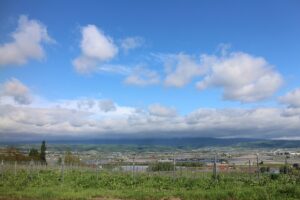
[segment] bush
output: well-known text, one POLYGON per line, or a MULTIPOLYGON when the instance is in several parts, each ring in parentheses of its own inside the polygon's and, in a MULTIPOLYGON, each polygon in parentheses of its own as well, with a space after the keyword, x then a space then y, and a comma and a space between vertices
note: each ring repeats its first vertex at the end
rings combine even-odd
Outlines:
POLYGON ((263 173, 270 172, 270 167, 260 167, 260 172, 263 173))
POLYGON ((284 174, 288 174, 292 171, 290 166, 285 165, 281 167, 280 168, 280 173, 284 174))
POLYGON ((281 176, 278 174, 270 174, 270 179, 272 180, 276 180, 281 176))

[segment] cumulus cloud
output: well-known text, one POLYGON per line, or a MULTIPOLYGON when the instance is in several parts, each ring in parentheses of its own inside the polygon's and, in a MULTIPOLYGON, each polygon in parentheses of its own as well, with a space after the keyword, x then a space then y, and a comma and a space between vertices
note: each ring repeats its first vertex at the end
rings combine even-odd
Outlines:
POLYGON ((202 64, 209 67, 209 69, 202 80, 197 83, 197 88, 201 90, 211 87, 218 87, 223 89, 223 98, 226 100, 233 100, 243 102, 256 102, 271 97, 279 88, 282 84, 283 81, 281 75, 276 71, 273 68, 263 57, 257 57, 241 52, 233 52, 229 54, 221 57, 205 55, 202 56, 202 64))
POLYGON ((4 83, 5 84, 0 85, 0 97, 11 97, 16 103, 26 105, 31 103, 32 102, 32 98, 31 93, 29 88, 17 79, 16 78, 12 78, 4 83))
POLYGON ((82 99, 77 101, 77 105, 78 109, 92 109, 94 107, 95 103, 96 102, 92 99, 82 99))
POLYGON ((47 27, 40 22, 36 20, 30 19, 25 15, 21 15, 18 22, 18 26, 16 30, 10 35, 12 39, 12 42, 5 43, 0 45, 0 65, 8 65, 15 64, 19 65, 27 63, 29 59, 35 59, 39 60, 44 58, 45 54, 42 43, 53 43, 54 41, 48 34, 47 27))
POLYGON ((140 86, 144 86, 157 84, 160 82, 160 78, 159 74, 155 71, 142 67, 136 67, 136 68, 132 70, 132 72, 128 75, 124 81, 126 84, 140 86))
POLYGON ((115 111, 116 109, 116 107, 113 101, 112 100, 108 100, 109 99, 105 100, 100 100, 98 103, 100 110, 104 111, 105 112, 115 111))
POLYGON ((165 69, 166 76, 163 83, 167 86, 178 87, 182 87, 188 84, 194 80, 197 80, 196 86, 199 90, 203 90, 212 87, 222 88, 223 92, 223 99, 226 100, 238 101, 243 103, 254 102, 264 100, 270 97, 279 89, 283 82, 282 76, 276 71, 272 65, 267 62, 264 58, 255 56, 242 52, 229 52, 229 45, 220 45, 220 54, 211 55, 203 54, 199 56, 195 56, 182 53, 176 54, 154 54, 154 58, 158 58, 159 62, 163 62, 165 69))
POLYGON ((202 74, 203 72, 201 65, 199 62, 201 60, 197 60, 191 56, 186 54, 180 53, 181 54, 168 56, 165 59, 165 65, 167 74, 164 82, 166 86, 181 87, 182 87, 190 82, 194 78, 202 74))
POLYGON ((82 73, 88 73, 96 69, 98 64, 102 64, 102 63, 110 60, 116 56, 118 52, 118 47, 114 43, 112 38, 104 34, 104 32, 94 25, 88 25, 83 27, 81 31, 82 35, 82 39, 80 44, 81 50, 81 55, 73 60, 73 64, 77 72, 82 73))
POLYGON ((300 108, 300 88, 298 88, 294 90, 289 92, 283 96, 279 98, 279 101, 282 103, 287 105, 292 108, 300 108))
POLYGON ((126 53, 130 50, 131 50, 141 47, 144 43, 144 39, 141 37, 128 37, 121 40, 121 47, 124 51, 126 53))
POLYGON ((158 116, 161 117, 175 117, 177 114, 176 109, 174 108, 163 106, 159 104, 152 104, 154 105, 150 105, 148 108, 150 115, 158 116))

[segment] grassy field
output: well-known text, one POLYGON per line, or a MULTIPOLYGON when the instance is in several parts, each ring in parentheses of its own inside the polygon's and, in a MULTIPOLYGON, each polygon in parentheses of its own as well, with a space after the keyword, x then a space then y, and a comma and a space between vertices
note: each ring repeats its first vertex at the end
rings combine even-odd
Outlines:
POLYGON ((252 178, 246 174, 222 174, 218 175, 217 180, 213 179, 210 173, 206 173, 199 176, 183 177, 177 177, 137 173, 133 177, 131 173, 109 172, 101 171, 97 177, 95 172, 88 171, 70 170, 65 172, 63 181, 59 170, 44 170, 30 174, 26 171, 21 170, 17 174, 11 173, 5 173, 1 176, 0 187, 0 199, 101 199, 101 197, 107 198, 124 199, 170 199, 175 198, 182 199, 219 200, 223 199, 230 200, 262 200, 267 199, 274 200, 291 199, 300 199, 300 177, 293 175, 261 175, 259 180, 254 175, 252 178))

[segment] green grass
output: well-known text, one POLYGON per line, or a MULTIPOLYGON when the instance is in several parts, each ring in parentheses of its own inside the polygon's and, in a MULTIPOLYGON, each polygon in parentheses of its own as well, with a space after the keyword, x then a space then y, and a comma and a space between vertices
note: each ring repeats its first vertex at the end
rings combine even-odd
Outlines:
POLYGON ((133 178, 131 173, 105 172, 101 171, 97 180, 96 172, 82 172, 78 170, 70 170, 65 173, 63 182, 61 181, 60 172, 58 171, 43 170, 39 172, 36 172, 30 177, 26 171, 20 171, 15 177, 13 173, 6 172, 2 178, 0 175, 0 199, 91 199, 94 197, 110 197, 124 199, 158 199, 176 197, 181 199, 214 200, 281 200, 281 199, 292 200, 300 199, 300 177, 295 175, 282 175, 276 176, 262 175, 259 181, 254 177, 250 178, 247 174, 220 174, 217 181, 213 180, 210 173, 194 176, 173 178, 172 176, 166 176, 147 174, 136 174, 133 178))

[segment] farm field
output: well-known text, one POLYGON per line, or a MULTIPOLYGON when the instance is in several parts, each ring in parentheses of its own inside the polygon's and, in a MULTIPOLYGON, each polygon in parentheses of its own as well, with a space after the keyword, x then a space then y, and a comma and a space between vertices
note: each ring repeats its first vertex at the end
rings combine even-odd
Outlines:
POLYGON ((176 172, 175 176, 167 173, 136 173, 136 174, 120 172, 102 171, 98 172, 92 171, 85 171, 77 169, 73 169, 65 171, 62 176, 61 170, 37 170, 30 172, 23 170, 19 170, 16 174, 13 172, 6 172, 1 175, 0 188, 0 199, 101 199, 192 199, 215 200, 241 200, 286 199, 293 200, 300 199, 300 176, 296 174, 261 174, 259 179, 255 174, 227 173, 218 174, 217 178, 213 178, 212 173, 201 173, 190 176, 184 175, 180 175, 176 172))

